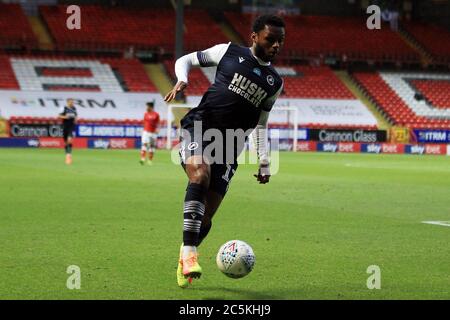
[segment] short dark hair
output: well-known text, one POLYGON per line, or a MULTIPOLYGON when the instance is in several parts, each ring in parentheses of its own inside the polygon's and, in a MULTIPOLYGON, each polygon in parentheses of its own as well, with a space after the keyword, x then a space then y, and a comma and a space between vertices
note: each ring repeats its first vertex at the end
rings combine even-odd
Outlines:
POLYGON ((153 109, 154 105, 154 101, 151 101, 146 103, 147 107, 152 107, 153 109))
POLYGON ((267 15, 262 15, 256 18, 256 19, 253 24, 252 29, 253 32, 257 33, 265 28, 266 25, 285 28, 285 24, 282 18, 278 16, 269 14, 265 14, 267 15))

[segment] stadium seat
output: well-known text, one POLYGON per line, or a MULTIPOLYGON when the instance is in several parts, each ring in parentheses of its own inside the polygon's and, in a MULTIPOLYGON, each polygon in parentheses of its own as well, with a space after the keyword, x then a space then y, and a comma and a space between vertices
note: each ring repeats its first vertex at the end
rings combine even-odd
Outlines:
POLYGON ((142 64, 139 60, 135 59, 103 58, 99 59, 79 58, 64 58, 48 56, 37 56, 28 55, 24 56, 0 56, 0 89, 19 89, 37 91, 44 90, 87 91, 120 92, 128 91, 133 92, 158 92, 157 88, 148 77, 142 64), (59 77, 60 83, 49 85, 43 87, 41 82, 29 74, 29 66, 31 62, 42 62, 45 61, 45 67, 41 68, 35 67, 38 71, 39 76, 46 77, 59 77), (100 88, 97 83, 98 79, 93 80, 93 76, 92 72, 103 75, 106 71, 110 76, 106 77, 101 76, 100 88), (16 75, 23 81, 19 84, 16 75), (76 78, 76 85, 73 84, 73 78, 76 78))
MULTIPOLYGON (((201 68, 192 68, 189 74, 189 84, 184 93, 187 96, 200 96, 204 94, 211 84, 208 79, 205 75, 201 68)), ((176 79, 176 77, 174 69, 175 60, 165 60, 164 65, 168 74, 174 82, 176 79)))
MULTIPOLYGON (((368 60, 392 62, 400 61, 409 62, 418 62, 421 58, 416 51, 407 45, 399 35, 386 26, 378 30, 370 30, 365 27, 366 20, 355 17, 342 17, 294 15, 285 17, 286 29, 287 29, 285 45, 282 52, 282 56, 309 58, 325 57, 344 58, 348 61, 363 60, 368 60)), ((245 42, 249 45, 249 35, 254 15, 235 12, 225 12, 225 16, 230 23, 245 42)))
MULTIPOLYGON (((394 91, 390 85, 386 82, 378 72, 372 73, 365 73, 359 72, 352 75, 361 88, 376 105, 380 110, 393 125, 404 126, 412 128, 423 128, 446 129, 450 129, 450 124, 448 119, 440 119, 435 117, 435 112, 431 111, 426 115, 417 115, 416 111, 418 103, 426 103, 424 102, 412 101, 407 99, 405 93, 400 90, 394 91)), ((421 88, 425 88, 424 94, 430 96, 430 101, 437 96, 429 95, 428 88, 430 86, 429 81, 424 81, 427 82, 426 86, 422 86, 421 82, 417 82, 421 88)), ((396 88, 401 88, 401 85, 408 85, 403 82, 396 85, 396 88)), ((448 93, 445 93, 443 98, 448 97, 448 93)), ((439 99, 442 96, 438 94, 439 99)), ((434 87, 434 83, 430 85, 434 87)), ((448 99, 446 104, 448 106, 448 99)))
MULTIPOLYGON (((83 30, 71 30, 59 27, 65 23, 67 17, 65 4, 55 6, 40 6, 40 12, 56 42, 57 48, 62 49, 120 50, 132 47, 136 50, 157 50, 161 49, 166 52, 173 52, 175 44, 175 13, 174 9, 154 8, 109 7, 94 5, 83 5, 83 30)), ((204 10, 192 9, 185 9, 185 31, 184 42, 187 50, 195 50, 204 49, 221 42, 229 42, 220 28, 204 10), (214 37, 209 36, 214 33, 214 37)))
POLYGON ((11 65, 9 57, 0 55, 0 89, 16 89, 16 90, 20 88, 11 65))
POLYGON ((404 29, 412 35, 417 41, 420 44, 430 53, 437 62, 444 63, 450 63, 450 32, 440 27, 430 24, 425 24, 416 22, 412 23, 410 22, 403 24, 404 29))
MULTIPOLYGON (((325 66, 316 67, 310 66, 294 66, 292 67, 284 67, 284 69, 292 69, 294 75, 288 75, 282 76, 284 81, 284 86, 283 95, 287 98, 301 98, 324 99, 354 99, 353 95, 341 81, 337 77, 329 67, 325 66)), ((282 67, 278 68, 276 69, 283 69, 282 67)))
POLYGON ((446 109, 450 108, 450 81, 428 80, 413 80, 412 83, 418 91, 424 95, 425 99, 427 99, 433 106, 437 108, 446 109))
POLYGON ((19 49, 24 48, 29 49, 33 49, 37 47, 38 43, 36 36, 35 36, 27 19, 21 8, 20 4, 12 4, 0 3, 0 48, 10 48, 19 49))

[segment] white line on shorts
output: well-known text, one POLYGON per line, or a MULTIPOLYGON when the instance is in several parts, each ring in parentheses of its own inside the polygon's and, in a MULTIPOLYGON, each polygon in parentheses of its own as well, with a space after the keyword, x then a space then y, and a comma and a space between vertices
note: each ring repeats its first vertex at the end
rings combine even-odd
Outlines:
POLYGON ((437 225, 450 227, 450 221, 422 221, 422 223, 437 225))

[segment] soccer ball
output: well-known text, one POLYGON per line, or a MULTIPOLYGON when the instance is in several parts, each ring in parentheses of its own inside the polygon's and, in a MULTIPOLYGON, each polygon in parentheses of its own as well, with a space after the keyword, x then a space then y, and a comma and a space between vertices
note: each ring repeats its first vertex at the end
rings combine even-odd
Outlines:
POLYGON ((219 250, 216 258, 216 262, 219 270, 227 276, 231 278, 241 278, 245 276, 251 272, 254 266, 255 262, 255 256, 252 248, 246 242, 238 240, 231 240, 222 245, 219 250))

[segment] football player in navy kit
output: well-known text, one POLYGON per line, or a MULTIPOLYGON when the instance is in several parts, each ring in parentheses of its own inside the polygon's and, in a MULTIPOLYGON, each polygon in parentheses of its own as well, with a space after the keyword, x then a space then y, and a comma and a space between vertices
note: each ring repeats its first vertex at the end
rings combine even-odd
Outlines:
POLYGON ((178 285, 183 288, 187 287, 192 279, 201 277, 202 269, 198 262, 197 248, 210 231, 212 224, 211 220, 221 203, 228 189, 229 182, 237 169, 237 157, 243 149, 244 144, 230 146, 228 139, 224 138, 223 152, 227 154, 227 160, 214 162, 203 153, 212 142, 204 138, 203 134, 210 128, 223 133, 228 130, 244 130, 245 140, 249 133, 254 130, 259 164, 259 169, 255 177, 259 183, 264 184, 269 182, 270 175, 268 154, 266 148, 267 122, 272 106, 282 90, 283 82, 271 63, 279 52, 283 44, 285 36, 285 23, 280 17, 273 15, 264 15, 257 18, 253 24, 251 36, 252 46, 249 48, 230 43, 217 45, 203 51, 194 52, 181 57, 175 62, 175 72, 178 80, 175 86, 165 97, 166 102, 172 101, 178 93, 184 90, 188 84, 188 72, 193 67, 205 67, 218 66, 214 82, 203 96, 199 105, 188 112, 181 121, 183 132, 180 138, 181 145, 180 150, 181 162, 189 180, 184 201, 183 242, 181 246, 177 274, 178 285), (201 131, 199 135, 195 132, 199 126, 201 131), (230 161, 229 152, 233 154, 230 161))
POLYGON ((67 101, 67 106, 61 107, 59 118, 63 120, 63 137, 65 145, 65 150, 66 158, 65 160, 66 164, 72 164, 72 148, 73 132, 75 125, 77 115, 77 111, 74 105, 74 100, 69 98, 67 101))

